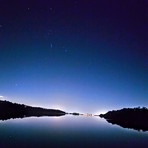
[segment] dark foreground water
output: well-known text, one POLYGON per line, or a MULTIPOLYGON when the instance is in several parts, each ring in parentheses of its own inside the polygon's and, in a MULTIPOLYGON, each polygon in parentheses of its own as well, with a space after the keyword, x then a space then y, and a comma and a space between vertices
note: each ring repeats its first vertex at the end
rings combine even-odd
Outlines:
POLYGON ((52 148, 61 148, 63 147, 72 148, 101 148, 109 147, 107 148, 115 147, 136 148, 134 147, 141 148, 148 148, 148 132, 140 132, 135 130, 123 128, 117 125, 113 125, 102 119, 98 117, 73 116, 68 115, 67 116, 57 117, 41 117, 39 118, 35 117, 19 119, 13 119, 5 121, 0 121, 0 148, 18 148, 16 147, 23 148, 34 148, 38 147, 47 148, 45 147, 52 148))

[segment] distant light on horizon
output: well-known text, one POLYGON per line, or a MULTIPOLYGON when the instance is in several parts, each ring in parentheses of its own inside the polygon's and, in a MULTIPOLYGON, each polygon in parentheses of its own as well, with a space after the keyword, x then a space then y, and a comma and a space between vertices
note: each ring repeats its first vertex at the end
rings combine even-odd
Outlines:
POLYGON ((94 115, 98 115, 107 113, 109 111, 105 110, 101 110, 96 112, 95 111, 94 115))

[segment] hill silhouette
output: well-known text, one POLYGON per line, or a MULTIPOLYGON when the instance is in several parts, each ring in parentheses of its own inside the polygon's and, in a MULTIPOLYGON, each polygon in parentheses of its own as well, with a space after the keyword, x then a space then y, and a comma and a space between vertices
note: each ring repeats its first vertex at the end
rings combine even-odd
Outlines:
POLYGON ((67 114, 64 111, 51 109, 46 109, 39 107, 33 107, 22 104, 13 103, 8 101, 4 101, 0 100, 0 120, 5 120, 13 118, 21 118, 33 116, 39 117, 40 116, 61 116, 67 114))
POLYGON ((140 130, 144 131, 148 131, 148 109, 145 107, 141 108, 139 107, 137 108, 125 108, 120 110, 116 110, 110 111, 105 114, 100 114, 100 117, 105 118, 109 123, 116 124, 122 127, 126 128, 130 128, 140 131, 140 130))

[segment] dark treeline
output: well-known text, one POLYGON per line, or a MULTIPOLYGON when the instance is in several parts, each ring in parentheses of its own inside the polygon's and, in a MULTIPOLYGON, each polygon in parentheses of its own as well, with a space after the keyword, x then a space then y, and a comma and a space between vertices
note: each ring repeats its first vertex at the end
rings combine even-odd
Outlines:
POLYGON ((1 101, 0 99, 0 120, 6 120, 12 118, 21 118, 33 116, 38 116, 36 117, 43 116, 61 116, 67 114, 64 111, 51 109, 46 109, 38 107, 33 107, 22 104, 12 103, 8 101, 1 101))
POLYGON ((140 131, 140 130, 144 131, 148 131, 148 109, 145 107, 141 108, 140 107, 136 108, 125 108, 120 110, 116 110, 110 111, 105 114, 102 114, 99 116, 104 118, 110 123, 119 125, 125 128, 130 128, 140 131))

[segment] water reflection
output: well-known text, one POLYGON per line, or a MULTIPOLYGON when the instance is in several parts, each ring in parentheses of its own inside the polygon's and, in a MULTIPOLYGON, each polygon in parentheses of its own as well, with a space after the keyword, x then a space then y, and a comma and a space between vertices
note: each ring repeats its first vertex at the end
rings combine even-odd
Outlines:
MULTIPOLYGON (((21 114, 23 115, 16 115, 14 116, 10 115, 0 116, 0 120, 3 121, 7 120, 16 119, 20 118, 20 119, 32 117, 44 117, 44 115, 25 115, 21 114)), ((54 115, 48 115, 48 117, 58 117, 66 115, 64 114, 58 114, 54 115)), ((47 115, 46 114, 46 116, 47 116, 47 115)))
POLYGON ((115 120, 107 120, 108 122, 114 125, 116 124, 117 125, 121 126, 122 128, 126 128, 133 129, 139 131, 145 132, 148 131, 148 125, 147 124, 140 126, 139 124, 139 126, 136 124, 130 123, 125 121, 115 120))
POLYGON ((130 146, 137 147, 144 147, 148 146, 148 132, 142 133, 124 129, 117 126, 113 126, 107 123, 105 119, 102 119, 98 117, 75 116, 69 115, 58 117, 39 117, 41 118, 33 117, 20 119, 10 120, 0 122, 0 148, 19 147, 52 147, 57 148, 66 147, 70 148, 79 147, 91 148, 100 147, 132 147, 130 146))

